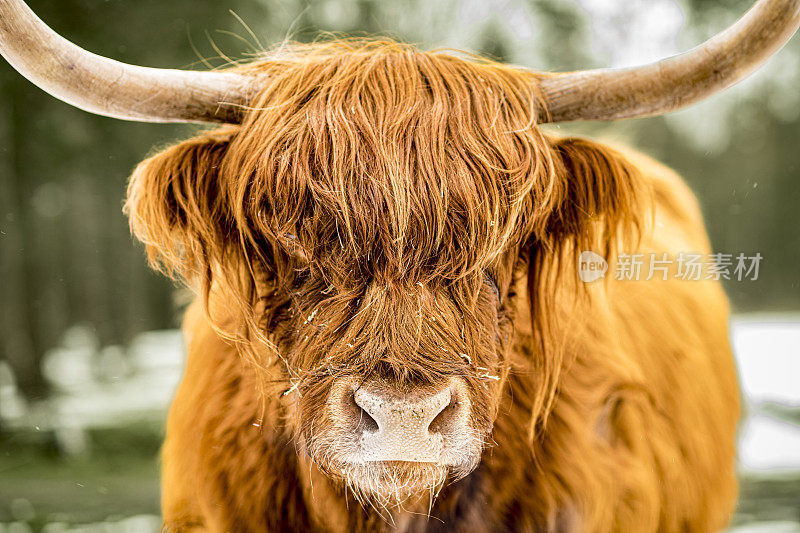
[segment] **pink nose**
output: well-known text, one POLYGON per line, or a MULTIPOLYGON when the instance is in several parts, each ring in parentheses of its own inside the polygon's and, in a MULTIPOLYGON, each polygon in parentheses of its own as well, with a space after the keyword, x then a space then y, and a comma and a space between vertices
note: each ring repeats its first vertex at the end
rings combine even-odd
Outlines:
POLYGON ((384 383, 371 381, 357 387, 351 395, 344 394, 342 401, 351 404, 341 411, 349 414, 351 430, 360 443, 360 461, 372 461, 441 462, 449 443, 469 431, 468 407, 463 390, 455 383, 449 382, 437 387, 423 387, 404 393, 384 383))

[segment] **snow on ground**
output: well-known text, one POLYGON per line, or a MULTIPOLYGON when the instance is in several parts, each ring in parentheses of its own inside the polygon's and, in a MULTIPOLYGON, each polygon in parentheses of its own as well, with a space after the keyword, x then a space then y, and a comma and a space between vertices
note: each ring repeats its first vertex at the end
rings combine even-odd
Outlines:
POLYGON ((739 453, 740 466, 744 472, 754 474, 768 474, 780 471, 784 473, 800 471, 800 426, 759 413, 754 413, 745 422, 740 432, 739 453))
POLYGON ((800 315, 776 316, 762 315, 736 316, 731 322, 731 335, 740 374, 740 379, 746 398, 752 403, 771 401, 800 407, 800 315))
POLYGON ((800 472, 800 373, 800 315, 776 316, 762 315, 736 316, 731 322, 731 334, 746 408, 749 413, 740 430, 739 456, 742 472, 750 474, 785 474, 791 472, 800 472), (793 421, 779 418, 770 407, 778 405, 784 413, 793 413, 793 421))
MULTIPOLYGON (((85 429, 124 424, 142 417, 161 420, 180 379, 184 359, 181 337, 178 331, 154 331, 140 335, 127 347, 112 346, 101 349, 86 328, 75 328, 65 339, 62 346, 52 351, 45 360, 44 372, 56 391, 52 398, 28 405, 17 393, 10 368, 0 363, 0 419, 10 427, 52 429, 65 453, 80 453, 86 445, 85 429)), ((739 315, 731 321, 731 337, 740 375, 746 415, 740 428, 739 471, 751 479, 796 479, 800 472, 800 314, 775 316, 763 315, 739 315)), ((157 516, 141 515, 114 521, 76 526, 59 523, 48 524, 43 531, 47 533, 137 533, 158 531, 160 520, 157 516)), ((755 521, 729 529, 729 533, 800 533, 800 521, 755 521)), ((10 524, 0 524, 0 533, 11 532, 28 533, 32 530, 23 521, 10 524)))
MULTIPOLYGON (((88 329, 77 327, 66 335, 62 346, 47 354, 43 371, 57 392, 51 399, 28 405, 15 393, 9 368, 0 368, 0 418, 10 427, 32 427, 55 430, 65 453, 80 453, 85 445, 83 431, 87 428, 118 425, 142 417, 162 418, 181 376, 184 356, 180 332, 176 330, 156 331, 141 334, 126 348, 115 346, 100 348, 88 329)), ((800 314, 790 315, 738 315, 731 320, 731 336, 740 376, 747 417, 741 425, 739 450, 741 471, 746 474, 767 475, 800 472, 800 314)))
POLYGON ((774 521, 770 522, 764 522, 742 525, 728 530, 728 533, 800 533, 800 523, 788 521, 774 521))

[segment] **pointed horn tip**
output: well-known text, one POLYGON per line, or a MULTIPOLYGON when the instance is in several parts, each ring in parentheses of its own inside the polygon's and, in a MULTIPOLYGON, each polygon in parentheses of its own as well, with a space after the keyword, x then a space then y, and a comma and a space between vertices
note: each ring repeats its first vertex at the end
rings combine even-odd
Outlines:
POLYGON ((800 25, 800 0, 759 0, 737 23, 690 51, 649 65, 623 69, 603 69, 543 75, 539 84, 546 107, 540 111, 539 123, 583 120, 612 120, 651 116, 668 113, 700 101, 741 81, 756 70, 794 35, 800 25))
POLYGON ((237 123, 241 121, 252 96, 263 81, 250 76, 231 72, 212 71, 208 72, 150 68, 126 64, 91 53, 73 44, 57 34, 38 18, 22 0, 0 0, 0 52, 14 68, 33 83, 55 97, 91 113, 127 120, 150 122, 194 122, 237 123))

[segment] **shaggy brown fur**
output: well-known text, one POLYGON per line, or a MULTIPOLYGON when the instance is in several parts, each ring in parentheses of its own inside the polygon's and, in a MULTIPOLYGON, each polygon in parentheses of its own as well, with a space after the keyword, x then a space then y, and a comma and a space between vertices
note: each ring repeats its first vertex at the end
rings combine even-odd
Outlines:
MULTIPOLYGON (((155 266, 184 279, 201 294, 184 321, 190 351, 185 376, 172 408, 164 451, 163 510, 168 531, 637 531, 714 531, 726 524, 735 500, 734 435, 739 411, 736 379, 727 337, 728 306, 718 282, 610 280, 585 286, 577 280, 576 253, 586 249, 602 253, 708 251, 709 247, 693 196, 672 172, 635 153, 623 153, 590 140, 551 137, 537 128, 537 74, 479 59, 385 42, 337 42, 286 48, 245 68, 269 75, 273 82, 256 97, 243 125, 202 134, 159 153, 139 166, 130 183, 127 211, 155 266), (340 470, 324 436, 332 421, 324 403, 335 378, 379 376, 403 389, 460 376, 468 386, 476 434, 482 436, 483 459, 474 471, 452 472, 449 485, 430 478, 432 502, 384 502, 348 489, 347 476, 370 474, 340 470)), ((403 468, 388 475, 403 484, 403 468)))

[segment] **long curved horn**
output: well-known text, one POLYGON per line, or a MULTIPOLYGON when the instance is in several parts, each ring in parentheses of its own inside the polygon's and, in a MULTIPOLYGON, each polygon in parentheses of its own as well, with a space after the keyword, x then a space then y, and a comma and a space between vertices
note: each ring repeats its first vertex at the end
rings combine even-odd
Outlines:
POLYGON ((254 79, 235 73, 189 71, 150 68, 125 64, 86 51, 59 36, 35 15, 22 0, 0 0, 0 52, 14 68, 32 82, 53 96, 89 112, 121 119, 149 122, 213 122, 236 123, 241 121, 243 106, 247 105, 254 79))
POLYGON ((800 25, 800 0, 760 0, 736 24, 699 46, 685 53, 649 65, 625 69, 603 69, 544 75, 540 82, 547 108, 540 113, 540 122, 557 122, 579 120, 609 120, 656 115, 676 110, 699 101, 742 80, 753 72, 786 43, 800 25))

